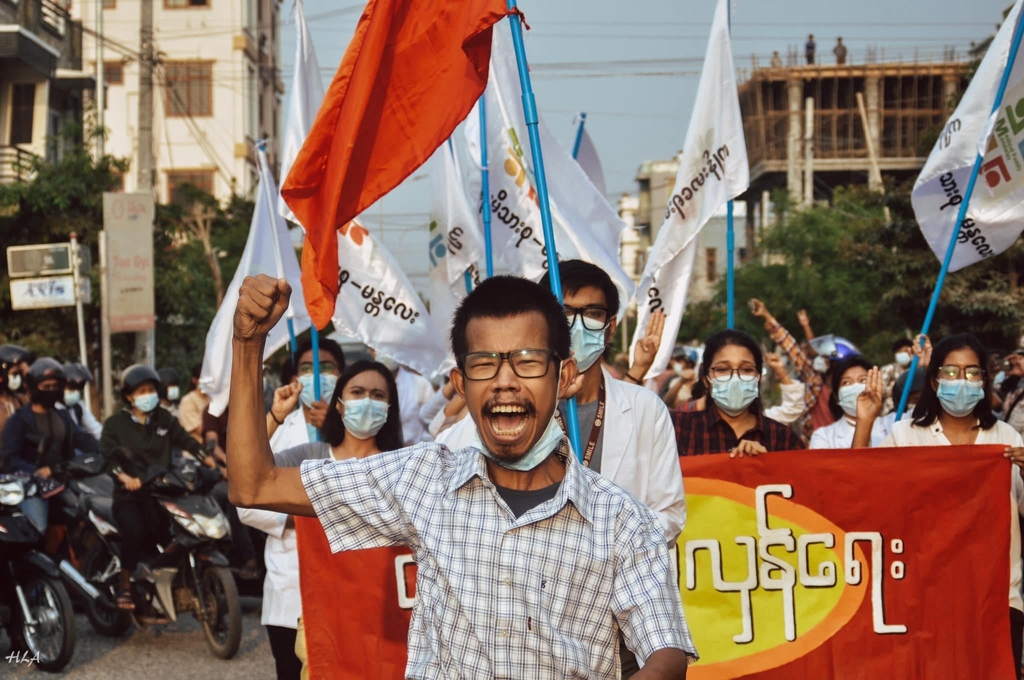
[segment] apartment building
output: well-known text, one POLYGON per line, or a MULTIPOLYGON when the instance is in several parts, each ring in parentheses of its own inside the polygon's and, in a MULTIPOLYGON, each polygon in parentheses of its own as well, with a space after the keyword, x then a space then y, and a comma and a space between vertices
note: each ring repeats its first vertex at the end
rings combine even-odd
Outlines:
POLYGON ((28 177, 33 160, 38 157, 58 158, 63 149, 60 133, 66 123, 81 123, 83 90, 93 88, 92 76, 82 71, 82 28, 62 6, 49 0, 0 0, 0 183, 11 182, 28 177))
MULTIPOLYGON (((278 164, 278 132, 283 84, 281 78, 279 43, 281 6, 278 0, 152 0, 155 62, 153 73, 153 146, 155 195, 159 202, 173 202, 177 187, 187 182, 206 190, 223 202, 233 194, 250 195, 258 182, 254 144, 261 139, 268 139, 268 157, 275 170, 278 164)), ((108 132, 105 152, 130 159, 132 167, 124 179, 124 190, 135 191, 138 185, 136 168, 139 144, 139 104, 140 0, 72 0, 71 12, 86 26, 85 57, 87 71, 95 74, 97 61, 95 30, 98 4, 102 4, 102 57, 106 87, 105 127, 108 132)))

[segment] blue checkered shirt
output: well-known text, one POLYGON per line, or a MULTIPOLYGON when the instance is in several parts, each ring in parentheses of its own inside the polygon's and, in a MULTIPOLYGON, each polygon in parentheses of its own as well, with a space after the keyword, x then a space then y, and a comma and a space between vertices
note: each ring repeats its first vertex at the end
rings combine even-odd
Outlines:
POLYGON ((516 518, 488 478, 485 457, 472 447, 454 452, 439 444, 427 443, 362 459, 305 461, 301 467, 302 481, 334 552, 399 545, 413 549, 418 568, 416 599, 409 631, 407 679, 490 678, 553 680, 575 677, 619 679, 619 631, 642 662, 659 649, 675 648, 697 657, 682 609, 679 590, 672 577, 663 532, 654 513, 610 481, 578 464, 565 439, 556 452, 568 468, 556 496, 516 518))

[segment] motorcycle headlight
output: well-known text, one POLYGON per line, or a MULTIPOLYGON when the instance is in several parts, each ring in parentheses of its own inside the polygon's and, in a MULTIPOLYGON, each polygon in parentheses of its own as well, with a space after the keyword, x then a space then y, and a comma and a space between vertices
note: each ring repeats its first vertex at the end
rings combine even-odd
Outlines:
POLYGON ((23 483, 17 480, 11 480, 0 483, 0 505, 14 506, 20 504, 25 499, 25 489, 23 483))
POLYGON ((230 533, 230 529, 226 519, 222 513, 219 513, 214 516, 210 517, 199 515, 193 515, 193 519, 198 525, 206 536, 215 540, 219 540, 230 533))

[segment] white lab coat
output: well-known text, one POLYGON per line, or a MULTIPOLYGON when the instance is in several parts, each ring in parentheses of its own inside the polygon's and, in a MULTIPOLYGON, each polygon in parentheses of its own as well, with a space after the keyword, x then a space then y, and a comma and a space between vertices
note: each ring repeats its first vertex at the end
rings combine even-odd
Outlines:
MULTIPOLYGON (((684 528, 686 519, 686 504, 675 433, 668 409, 655 392, 614 378, 602 368, 606 390, 606 413, 603 427, 601 474, 629 492, 656 513, 663 527, 667 542, 673 543, 684 528)), ((438 441, 455 450, 470 446, 475 437, 475 422, 469 416, 438 435, 438 441)))
MULTIPOLYGON (((262 608, 261 624, 296 629, 298 620, 301 615, 301 602, 296 534, 294 528, 286 528, 287 514, 257 509, 237 508, 240 521, 267 534, 264 555, 266 570, 262 608)), ((279 453, 310 441, 303 412, 300 408, 289 414, 275 432, 270 441, 272 451, 279 453)))
POLYGON ((401 366, 395 378, 397 387, 401 420, 405 445, 409 446, 432 439, 426 428, 430 421, 424 421, 420 416, 421 408, 431 400, 435 392, 429 380, 408 370, 401 366))

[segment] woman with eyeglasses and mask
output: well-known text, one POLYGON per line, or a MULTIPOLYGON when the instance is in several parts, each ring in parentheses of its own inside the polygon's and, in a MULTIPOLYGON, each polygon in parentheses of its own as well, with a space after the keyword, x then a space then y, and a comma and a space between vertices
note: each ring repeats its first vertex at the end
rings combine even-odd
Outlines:
POLYGON ((803 441, 788 427, 764 416, 759 391, 764 362, 761 350, 753 337, 743 331, 723 330, 712 335, 706 341, 696 389, 707 395, 707 406, 703 411, 678 409, 671 413, 675 427, 679 456, 719 453, 729 453, 731 457, 755 456, 765 452, 804 449, 803 441))
MULTIPOLYGON (((902 420, 894 424, 882 447, 902 447, 999 444, 1007 446, 1006 456, 1019 466, 1024 465, 1024 440, 1012 427, 996 418, 991 409, 992 375, 985 368, 987 354, 983 345, 973 335, 964 333, 947 337, 935 344, 929 360, 927 339, 925 352, 920 352, 915 342, 915 352, 927 359, 926 380, 911 420, 902 420)), ((1012 650, 1019 679, 1024 630, 1024 602, 1021 595, 1022 568, 1019 514, 1024 514, 1024 481, 1019 470, 1014 466, 1011 475, 1010 491, 1014 507, 1010 519, 1011 544, 1010 549, 1010 579, 1009 598, 1012 650)), ((865 402, 870 401, 872 407, 858 419, 854 445, 863 444, 882 406, 882 394, 865 391, 865 402)))
MULTIPOLYGON (((338 460, 367 457, 385 451, 395 450, 404 446, 396 385, 391 371, 379 362, 361 361, 351 365, 338 379, 324 419, 321 442, 304 443, 275 454, 276 465, 286 467, 298 467, 304 460, 332 458, 338 460)), ((299 678, 302 665, 295 651, 297 630, 302 613, 299 583, 299 566, 293 516, 270 511, 238 508, 241 522, 268 534, 265 550, 266 574, 261 622, 267 629, 279 680, 299 678)))

